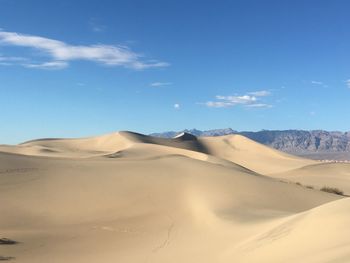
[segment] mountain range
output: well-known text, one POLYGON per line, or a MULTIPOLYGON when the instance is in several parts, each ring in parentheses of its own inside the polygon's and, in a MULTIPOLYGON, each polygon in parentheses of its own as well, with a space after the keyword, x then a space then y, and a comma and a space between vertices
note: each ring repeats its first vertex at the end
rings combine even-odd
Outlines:
POLYGON ((186 132, 198 136, 220 136, 232 134, 238 134, 249 138, 255 141, 282 151, 296 155, 315 159, 350 160, 350 132, 329 131, 321 130, 313 130, 309 131, 305 130, 263 130, 255 132, 249 131, 237 131, 230 128, 226 128, 201 131, 203 130, 193 129, 188 129, 181 131, 170 131, 159 133, 152 133, 151 136, 167 138, 170 138, 175 136, 182 132, 186 132))

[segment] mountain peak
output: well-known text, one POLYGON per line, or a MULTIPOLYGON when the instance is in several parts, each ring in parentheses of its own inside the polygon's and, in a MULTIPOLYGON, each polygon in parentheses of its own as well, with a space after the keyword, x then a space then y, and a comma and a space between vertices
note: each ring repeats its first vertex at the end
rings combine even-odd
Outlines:
POLYGON ((185 141, 192 141, 197 140, 197 137, 194 135, 190 133, 186 132, 183 132, 173 137, 174 140, 185 141))

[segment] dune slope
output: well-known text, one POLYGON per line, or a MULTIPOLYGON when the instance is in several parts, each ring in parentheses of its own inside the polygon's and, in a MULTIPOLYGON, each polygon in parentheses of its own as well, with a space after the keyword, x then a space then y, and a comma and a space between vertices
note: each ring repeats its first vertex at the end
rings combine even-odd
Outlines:
POLYGON ((272 227, 242 243, 227 254, 227 257, 233 256, 240 262, 318 262, 348 262, 350 258, 350 246, 348 233, 345 231, 350 223, 350 198, 336 201, 315 208, 309 211, 293 216, 288 217, 272 227))

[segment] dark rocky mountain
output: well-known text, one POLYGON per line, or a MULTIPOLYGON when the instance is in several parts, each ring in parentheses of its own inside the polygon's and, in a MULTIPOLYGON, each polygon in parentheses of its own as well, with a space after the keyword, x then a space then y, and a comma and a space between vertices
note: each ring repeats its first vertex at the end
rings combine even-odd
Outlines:
POLYGON ((161 133, 153 133, 152 136, 170 138, 175 136, 182 132, 186 132, 198 136, 218 136, 232 134, 240 134, 258 142, 282 151, 298 155, 316 159, 328 159, 341 160, 350 159, 350 132, 345 132, 317 130, 310 131, 300 130, 264 130, 256 132, 242 131, 241 133, 230 128, 219 129, 203 131, 195 129, 186 130, 178 132, 173 131, 161 133))
POLYGON ((175 132, 177 131, 170 131, 159 133, 155 133, 149 134, 152 136, 166 138, 172 138, 176 136, 181 133, 186 132, 184 133, 189 133, 198 137, 203 136, 219 136, 233 134, 237 134, 238 132, 230 128, 225 128, 227 129, 216 129, 203 131, 195 129, 184 129, 186 130, 175 132))

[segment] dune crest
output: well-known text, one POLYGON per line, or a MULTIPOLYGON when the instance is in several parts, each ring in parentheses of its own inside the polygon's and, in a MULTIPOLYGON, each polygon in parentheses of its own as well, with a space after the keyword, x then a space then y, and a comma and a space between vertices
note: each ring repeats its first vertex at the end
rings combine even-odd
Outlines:
POLYGON ((41 139, 29 141, 13 146, 0 145, 0 151, 26 155, 56 157, 85 157, 96 156, 115 152, 130 147, 133 143, 120 134, 120 132, 117 132, 100 136, 86 138, 72 139, 41 139))

